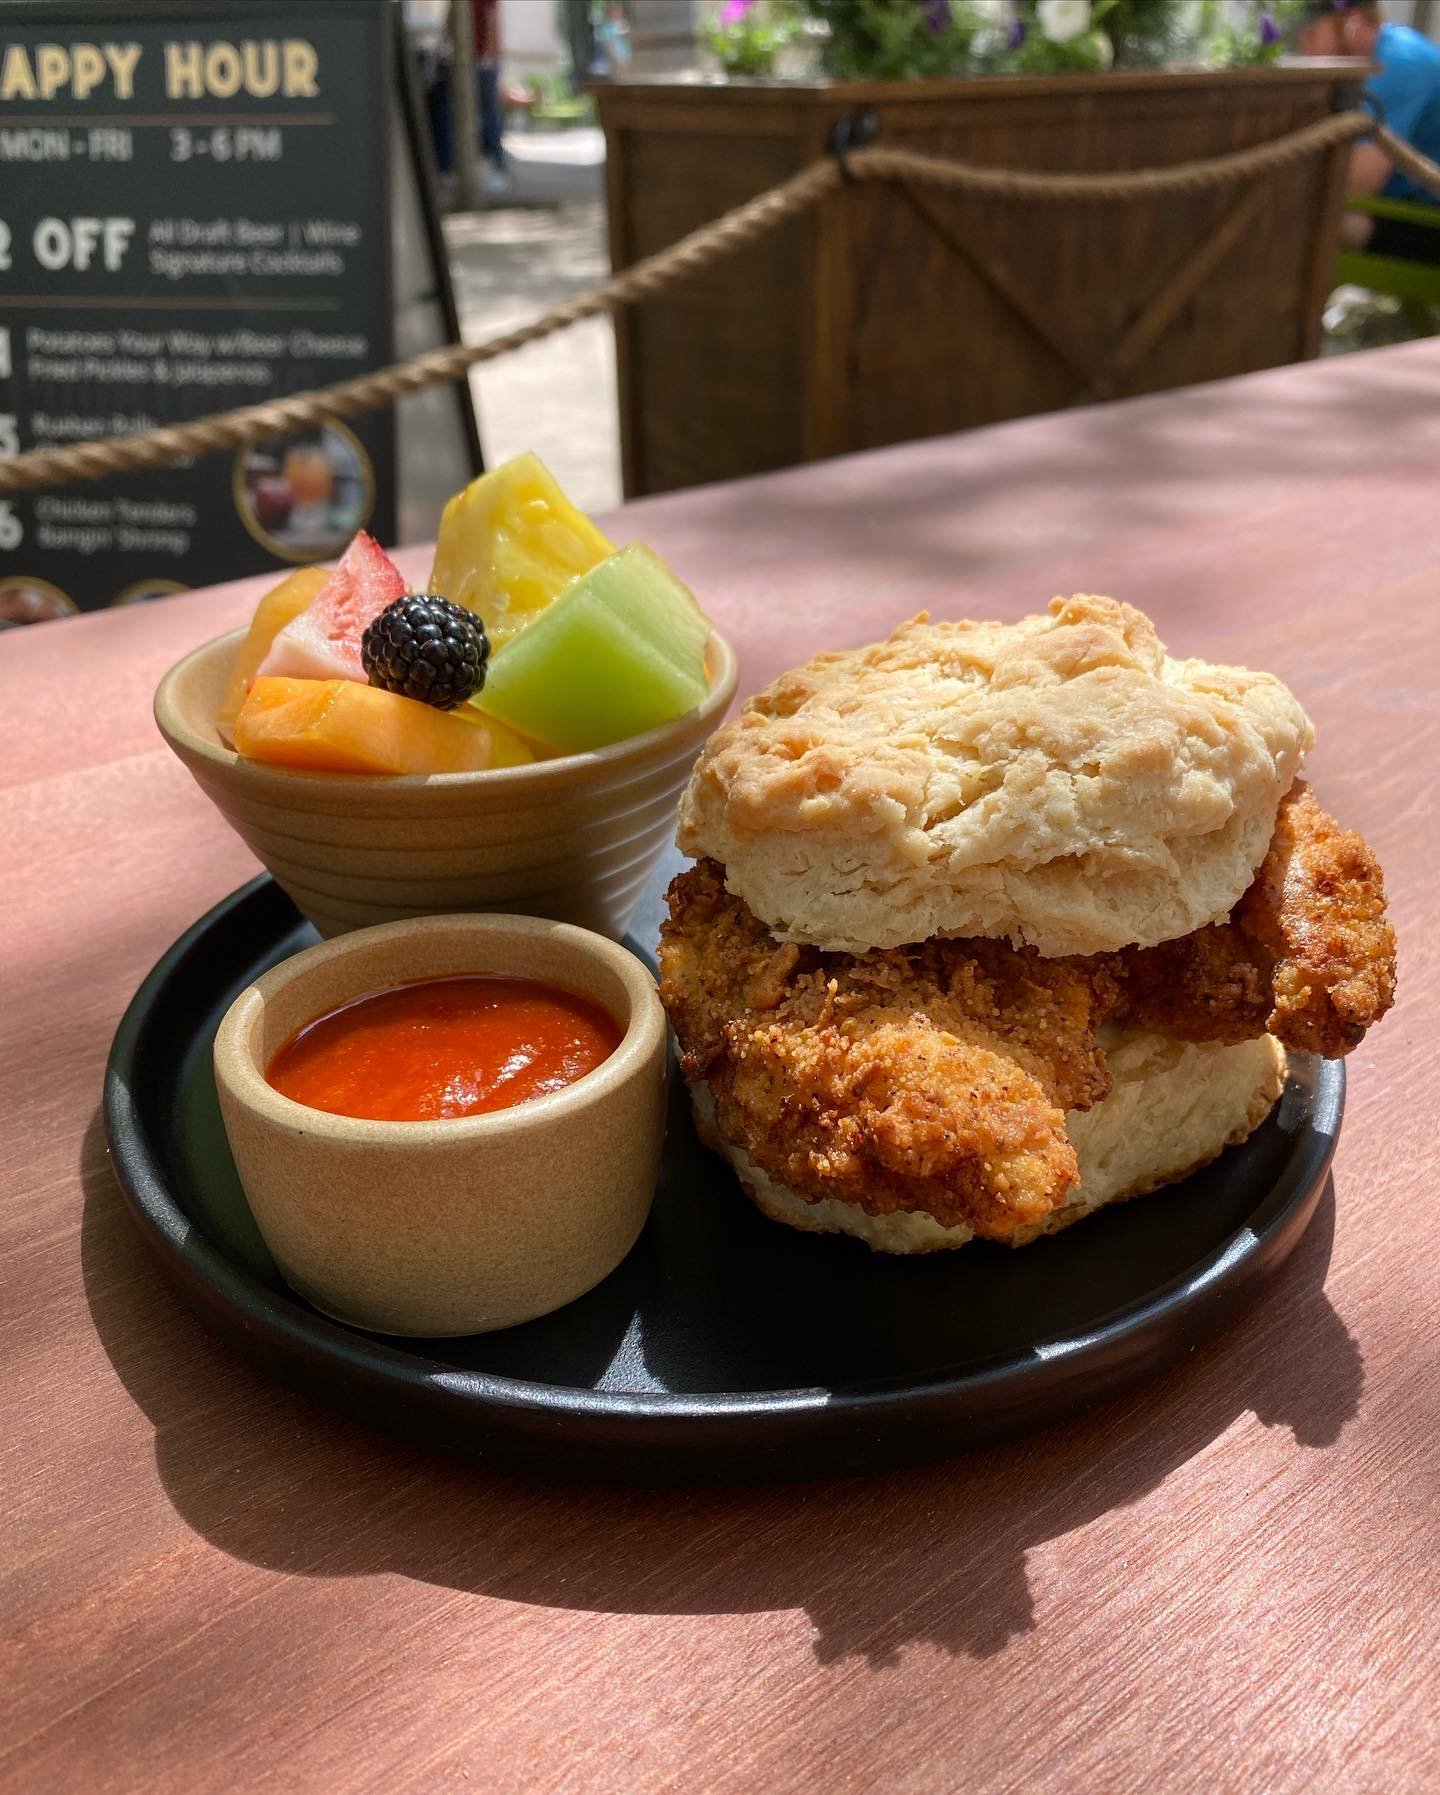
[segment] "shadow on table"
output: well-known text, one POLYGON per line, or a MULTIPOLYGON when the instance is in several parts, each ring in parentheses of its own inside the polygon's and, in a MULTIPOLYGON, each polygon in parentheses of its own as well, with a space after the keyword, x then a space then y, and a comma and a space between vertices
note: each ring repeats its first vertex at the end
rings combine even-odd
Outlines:
POLYGON ((847 561, 873 561, 891 576, 897 567, 896 542, 905 544, 899 565, 930 564, 962 577, 974 548, 988 564, 1002 545, 1008 553, 1026 549, 1025 514, 1062 496, 1078 502, 1075 522, 1081 534, 1111 534, 1115 518, 1105 508, 1121 490, 1128 533, 1188 526, 1217 512, 1205 489, 1231 495, 1248 485, 1254 495, 1333 479, 1345 470, 1335 445, 1372 433, 1387 443, 1436 419, 1437 375, 1375 367, 1367 358, 1299 389, 1271 380, 1249 388, 1216 381, 1189 390, 1182 407, 1171 392, 1083 408, 1084 433, 1061 421, 1053 442, 1037 439, 1034 417, 955 437, 891 447, 906 469, 903 480, 860 462, 842 465, 825 483, 809 479, 803 467, 784 485, 755 488, 749 480, 722 482, 697 494, 707 530, 744 560, 748 541, 762 554, 774 554, 766 531, 754 528, 756 515, 784 514, 787 540, 823 551, 841 530, 847 561), (858 529, 854 519, 866 517, 862 479, 880 481, 886 529, 858 529), (966 439, 986 444, 987 456, 964 454, 966 439), (1204 436, 1206 459, 1197 461, 1196 432, 1204 436))
POLYGON ((1330 1446, 1357 1409, 1364 1379, 1360 1351, 1322 1292, 1334 1231, 1334 1190, 1328 1183, 1313 1223, 1268 1295, 1218 1342, 1136 1394, 1038 1434, 935 1465, 847 1481, 718 1491, 629 1489, 504 1474, 373 1435, 264 1380, 206 1334, 172 1294, 134 1227, 112 1178, 98 1114, 87 1132, 81 1169, 86 1194, 81 1253, 90 1314, 117 1374, 154 1425, 157 1471, 180 1517, 223 1552, 263 1567, 309 1577, 394 1572, 447 1588, 552 1608, 639 1614, 749 1613, 804 1608, 815 1627, 814 1654, 824 1664, 859 1655, 878 1669, 916 1641, 975 1656, 992 1655, 1035 1624, 1025 1566, 1028 1550, 1142 1498, 1246 1414, 1290 1429, 1301 1448, 1330 1446))

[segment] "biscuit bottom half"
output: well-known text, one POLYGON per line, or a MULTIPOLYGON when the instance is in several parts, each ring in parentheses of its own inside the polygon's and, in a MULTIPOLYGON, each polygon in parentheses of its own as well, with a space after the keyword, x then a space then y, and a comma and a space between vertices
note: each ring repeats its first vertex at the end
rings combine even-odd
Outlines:
MULTIPOLYGON (((1114 1085, 1109 1096, 1087 1111, 1070 1111, 1066 1126, 1079 1158, 1081 1180, 1066 1203, 1041 1223, 1016 1232, 1007 1244, 1021 1245, 1062 1228, 1105 1205, 1147 1193, 1184 1178, 1247 1137, 1262 1123, 1284 1087, 1285 1050, 1269 1035, 1235 1045, 1183 1043, 1152 1032, 1126 1032, 1104 1042, 1114 1085)), ((775 1181, 752 1162, 742 1147, 720 1137, 709 1087, 699 1080, 689 1086, 700 1139, 730 1162, 746 1192, 767 1216, 801 1230, 854 1235, 877 1251, 906 1254, 957 1248, 974 1238, 964 1225, 946 1227, 922 1211, 872 1216, 856 1205, 832 1198, 810 1203, 775 1181)))

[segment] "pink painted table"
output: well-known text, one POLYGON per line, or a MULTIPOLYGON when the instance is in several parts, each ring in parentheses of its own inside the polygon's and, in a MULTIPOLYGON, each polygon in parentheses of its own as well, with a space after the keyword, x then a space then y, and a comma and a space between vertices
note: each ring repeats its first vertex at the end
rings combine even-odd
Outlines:
POLYGON ((0 1455, 5 1482, 0 1599, 0 1790, 201 1795, 270 1791, 728 1792, 1155 1791, 1427 1791, 1440 1787, 1437 1287, 1429 1225, 1437 1168, 1436 1060, 1428 999, 1440 1000, 1436 771, 1440 771, 1440 345, 1422 344, 998 428, 633 506, 609 524, 670 556, 741 651, 748 690, 813 649, 863 641, 909 613, 1013 615, 1072 589, 1107 591, 1151 610, 1172 648, 1273 667, 1295 686, 1320 728, 1312 770, 1327 803, 1374 841, 1386 864, 1402 941, 1401 1004, 1355 1059, 1332 1197, 1268 1300, 1190 1364, 1064 1427, 955 1461, 855 1483, 683 1495, 549 1484, 432 1457, 344 1423, 261 1379, 203 1335, 152 1268, 110 1182, 98 1109, 104 1054, 130 993, 174 936, 256 868, 155 737, 148 699, 167 664, 246 615, 257 581, 0 637, 0 813, 5 951, 0 1018, 0 1455))

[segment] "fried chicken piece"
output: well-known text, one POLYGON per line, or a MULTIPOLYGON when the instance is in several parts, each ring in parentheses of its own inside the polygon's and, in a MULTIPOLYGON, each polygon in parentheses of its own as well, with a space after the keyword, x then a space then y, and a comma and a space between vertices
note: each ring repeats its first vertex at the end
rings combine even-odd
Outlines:
POLYGON ((725 891, 722 868, 704 860, 672 883, 661 945, 661 994, 681 1044, 684 1075, 709 1084, 721 1133, 778 1182, 807 1199, 840 1198, 876 1215, 917 1210, 991 1238, 1010 1238, 1061 1207, 1079 1175, 1064 1112, 1088 1108, 1109 1093, 1110 1078, 1096 1032, 1105 1023, 1148 1029, 1187 1041, 1238 1043, 1271 1031, 1286 1046, 1335 1058, 1354 1047, 1393 1000, 1395 944, 1378 864, 1362 837, 1341 829, 1299 784, 1283 801, 1267 857, 1229 921, 1153 947, 1088 958, 1048 958, 989 939, 940 940, 855 956, 776 942, 743 901, 725 891))
POLYGON ((1004 1238, 1052 1213, 1079 1179, 1076 1157, 1065 1131, 1065 1110, 1089 1107, 1109 1091, 1109 1079, 1095 1034, 1098 1016, 1116 999, 1108 972, 987 941, 941 942, 854 956, 777 944, 742 901, 726 892, 718 865, 703 861, 672 884, 661 946, 661 993, 680 1039, 685 1076, 709 1083, 721 1131, 772 1177, 811 1200, 837 1196, 875 1214, 922 1210, 946 1225, 963 1223, 982 1235, 1004 1238))
POLYGON ((1353 1048, 1394 1002, 1395 934, 1385 917, 1383 875, 1374 854, 1359 834, 1341 829, 1304 783, 1297 783, 1282 801, 1269 848, 1253 882, 1228 921, 1152 948, 1128 950, 1105 960, 1121 992, 1116 1019, 1188 1040, 1238 1042, 1269 1030, 1288 1048, 1338 1058, 1353 1048))
POLYGON ((1274 1004, 1267 1026, 1289 1047, 1337 1058, 1355 1046, 1394 1002, 1397 938, 1386 917, 1383 874, 1375 856, 1361 834, 1342 829, 1320 805, 1307 785, 1298 782, 1282 802, 1270 846, 1252 885, 1234 912, 1233 922, 1247 938, 1274 957, 1271 973, 1274 1004))
POLYGON ((1270 972, 1271 956, 1231 923, 1213 925, 1150 948, 1131 948, 1103 959, 1119 989, 1111 1019, 1124 1026, 1144 1028, 1187 1041, 1236 1044, 1265 1034, 1273 1005, 1270 972))

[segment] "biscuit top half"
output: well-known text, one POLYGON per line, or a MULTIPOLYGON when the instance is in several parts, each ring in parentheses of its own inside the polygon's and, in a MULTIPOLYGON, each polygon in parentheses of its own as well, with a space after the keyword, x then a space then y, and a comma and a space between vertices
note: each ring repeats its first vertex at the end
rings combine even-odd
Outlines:
POLYGON ((1225 917, 1249 884, 1270 840, 1278 807, 1314 737, 1307 716, 1286 686, 1269 674, 1169 657, 1145 614, 1103 596, 1077 595, 1014 623, 912 620, 872 647, 818 655, 761 691, 707 743, 680 805, 680 848, 724 863, 727 883, 779 938, 852 953, 945 935, 1005 937, 1049 955, 1087 954, 1161 942, 1225 917))

